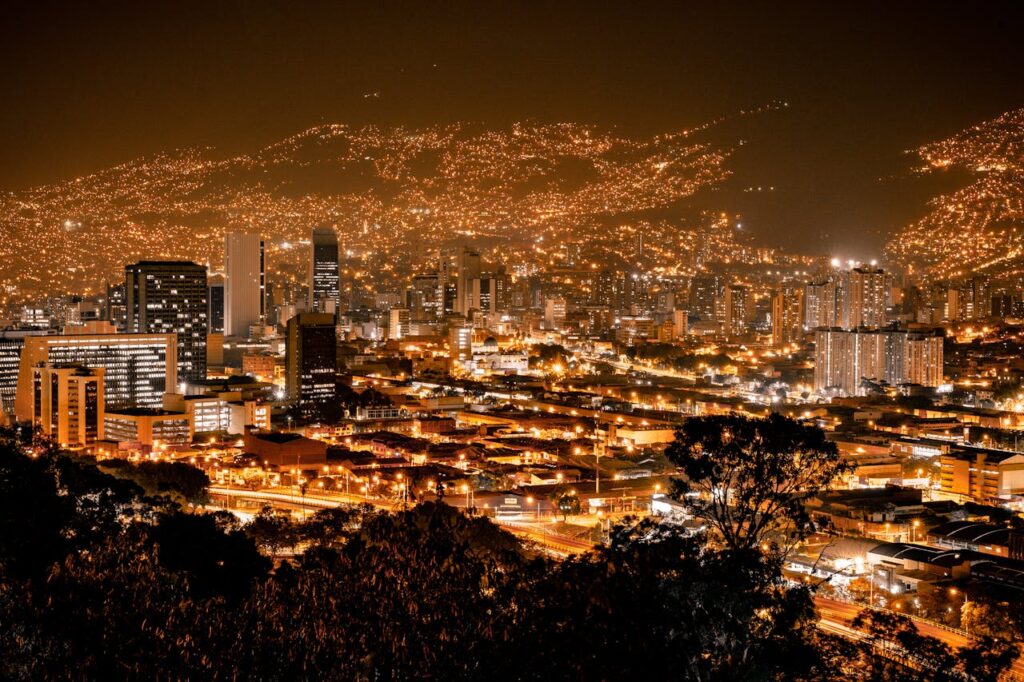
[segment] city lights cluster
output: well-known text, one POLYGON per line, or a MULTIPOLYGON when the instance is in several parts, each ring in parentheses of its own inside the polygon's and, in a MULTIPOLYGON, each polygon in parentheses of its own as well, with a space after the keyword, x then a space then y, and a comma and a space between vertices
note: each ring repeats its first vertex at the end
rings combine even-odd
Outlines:
POLYGON ((970 184, 955 191, 938 196, 929 203, 929 211, 924 217, 905 228, 890 242, 888 250, 897 262, 939 279, 960 277, 972 272, 981 272, 996 276, 1019 274, 1024 266, 1024 123, 1024 109, 1020 109, 964 131, 948 139, 923 146, 916 151, 924 163, 922 173, 957 169, 971 174, 970 184))
MULTIPOLYGON (((466 124, 420 129, 325 125, 312 128, 251 154, 222 159, 211 149, 190 149, 139 159, 91 175, 0 197, 0 256, 6 264, 0 276, 0 304, 67 291, 88 294, 119 278, 125 263, 143 259, 188 259, 218 267, 222 259, 223 234, 230 231, 258 231, 286 261, 291 250, 278 246, 308 237, 311 226, 335 225, 348 254, 354 280, 367 271, 391 277, 390 268, 406 262, 417 244, 435 244, 460 239, 495 239, 543 265, 551 257, 546 245, 583 240, 593 262, 606 262, 607 255, 634 252, 633 237, 643 232, 645 253, 658 265, 674 267, 696 248, 696 234, 717 234, 715 227, 728 225, 715 214, 694 214, 692 226, 635 219, 637 212, 668 207, 727 178, 730 150, 697 141, 692 130, 638 140, 580 124, 517 124, 499 131, 466 124)), ((717 240, 732 239, 725 228, 717 240)))

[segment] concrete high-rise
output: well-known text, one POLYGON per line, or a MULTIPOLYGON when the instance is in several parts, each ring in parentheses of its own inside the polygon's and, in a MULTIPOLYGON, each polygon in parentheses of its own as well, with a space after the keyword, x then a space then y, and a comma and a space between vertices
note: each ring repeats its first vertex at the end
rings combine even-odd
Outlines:
POLYGON ((426 273, 414 276, 410 286, 406 292, 406 306, 414 318, 422 320, 435 320, 441 316, 443 299, 439 273, 426 273))
POLYGON ((62 446, 89 446, 104 438, 104 370, 71 365, 58 366, 47 363, 41 366, 32 368, 31 397, 33 425, 40 429, 43 434, 53 439, 62 446))
POLYGON ((825 281, 808 283, 804 289, 804 316, 803 327, 808 331, 821 327, 831 327, 840 326, 840 320, 839 307, 837 301, 837 287, 833 281, 825 281))
POLYGON ((716 320, 717 302, 723 299, 724 289, 722 278, 715 275, 699 275, 692 279, 689 292, 689 310, 699 321, 716 320))
POLYGON ((859 267, 850 271, 848 278, 848 319, 845 325, 854 329, 859 327, 876 328, 885 326, 888 321, 887 307, 890 296, 889 291, 891 284, 890 277, 881 269, 870 267, 859 267))
POLYGON ((545 298, 545 310, 544 317, 546 329, 551 330, 561 330, 565 323, 567 315, 567 303, 565 298, 560 296, 545 298))
POLYGON ((119 330, 124 330, 127 323, 126 296, 124 283, 112 285, 108 282, 107 286, 105 319, 109 321, 119 330))
POLYGON ((453 363, 457 363, 467 361, 472 358, 472 350, 473 330, 471 326, 467 325, 452 325, 449 329, 448 350, 450 359, 453 363))
POLYGON ((480 254, 476 251, 463 247, 455 252, 454 259, 456 265, 455 292, 455 311, 467 317, 472 307, 472 293, 471 289, 473 281, 481 276, 482 262, 480 254))
POLYGON ((735 284, 727 286, 724 293, 725 299, 724 330, 727 335, 745 333, 749 315, 747 290, 745 286, 735 284))
POLYGON ((943 382, 943 337, 937 335, 912 333, 902 329, 869 330, 861 328, 856 330, 820 329, 815 332, 815 363, 814 386, 816 391, 829 391, 847 395, 861 395, 865 393, 864 380, 896 386, 902 384, 915 384, 934 388, 943 382))
POLYGON ((335 314, 340 306, 339 248, 337 234, 333 228, 314 228, 311 236, 308 308, 312 312, 335 314))
POLYGON ((265 324, 266 317, 265 300, 266 288, 264 243, 258 234, 229 233, 225 239, 225 318, 224 323, 226 336, 248 337, 252 326, 261 326, 265 324))
POLYGON ((798 340, 803 336, 803 304, 804 290, 797 286, 785 286, 776 291, 772 299, 772 346, 783 346, 798 340))
POLYGON ((207 274, 206 267, 187 261, 143 261, 125 267, 125 284, 127 319, 126 326, 129 333, 177 334, 178 380, 198 382, 206 379, 207 337, 209 332, 207 274))
POLYGON ((292 317, 287 324, 286 349, 286 385, 289 399, 300 403, 317 402, 331 399, 336 395, 335 383, 337 368, 337 336, 334 315, 321 313, 301 313, 292 317))

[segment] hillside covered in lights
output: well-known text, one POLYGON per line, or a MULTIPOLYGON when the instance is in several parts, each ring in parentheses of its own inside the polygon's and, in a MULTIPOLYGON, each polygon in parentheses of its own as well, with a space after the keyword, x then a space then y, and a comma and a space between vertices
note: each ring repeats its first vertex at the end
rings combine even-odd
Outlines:
POLYGON ((922 146, 916 152, 922 162, 921 173, 963 172, 967 178, 966 185, 935 197, 929 202, 927 215, 902 229, 888 244, 887 251, 898 263, 919 272, 938 278, 956 278, 972 273, 982 273, 997 276, 1020 274, 1024 269, 1024 109, 1018 109, 961 132, 947 139, 922 146))
POLYGON ((431 248, 463 238, 494 245, 543 262, 547 257, 545 244, 585 241, 594 262, 622 264, 623 254, 632 254, 638 233, 643 232, 647 258, 666 267, 676 267, 701 244, 733 239, 723 214, 695 209, 684 201, 726 179, 732 147, 701 141, 705 128, 636 139, 582 124, 518 124, 501 130, 462 124, 424 129, 323 125, 306 130, 251 154, 224 158, 214 149, 188 149, 142 158, 87 176, 6 195, 0 201, 0 299, 9 302, 30 296, 92 291, 123 276, 123 263, 149 258, 186 258, 218 267, 222 258, 223 236, 228 231, 258 231, 268 242, 268 258, 280 257, 288 242, 307 238, 312 226, 335 225, 346 253, 368 271, 411 269, 431 248), (698 240, 698 232, 719 234, 698 240))

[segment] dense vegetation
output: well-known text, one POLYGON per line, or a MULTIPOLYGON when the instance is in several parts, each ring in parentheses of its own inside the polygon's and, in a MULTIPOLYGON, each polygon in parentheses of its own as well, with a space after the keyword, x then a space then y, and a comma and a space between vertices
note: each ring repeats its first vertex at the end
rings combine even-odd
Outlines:
MULTIPOLYGON (((543 558, 485 519, 467 517, 442 503, 428 503, 394 515, 365 508, 325 510, 300 523, 265 511, 245 527, 227 513, 197 513, 187 510, 194 480, 178 472, 112 467, 35 445, 31 451, 8 435, 0 440, 0 672, 3 679, 69 678, 326 679, 626 679, 642 673, 687 680, 903 679, 912 672, 862 646, 827 639, 817 631, 810 589, 783 584, 777 556, 739 537, 715 533, 690 537, 671 526, 643 522, 614 530, 609 545, 595 553, 559 562, 543 558), (272 561, 268 556, 295 548, 304 549, 290 560, 272 561)), ((762 421, 751 426, 694 419, 671 454, 697 481, 703 448, 716 430, 757 441, 764 460, 782 464, 802 448, 802 458, 816 457, 817 436, 786 423, 762 421), (788 436, 764 442, 765 432, 788 428, 788 436)), ((866 620, 863 628, 873 637, 912 637, 912 624, 866 620)), ((999 657, 976 651, 978 663, 998 672, 1009 655, 1001 648, 999 657)), ((798 525, 803 519, 784 505, 777 510, 798 525)), ((942 660, 951 676, 958 665, 950 654, 942 660)), ((827 459, 816 471, 822 475, 833 463, 827 459)))

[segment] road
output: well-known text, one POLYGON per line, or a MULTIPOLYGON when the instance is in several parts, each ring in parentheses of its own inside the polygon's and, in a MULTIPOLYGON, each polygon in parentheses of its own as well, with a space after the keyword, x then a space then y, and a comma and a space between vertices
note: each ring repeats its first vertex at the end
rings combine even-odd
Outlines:
MULTIPOLYGON (((865 607, 861 605, 838 601, 816 596, 814 600, 819 612, 823 628, 840 628, 849 629, 849 624, 865 607)), ((914 622, 921 634, 935 638, 954 648, 959 648, 970 644, 972 640, 959 631, 936 624, 926 620, 914 618, 914 622)))
MULTIPOLYGON (((857 614, 863 610, 865 606, 815 596, 814 601, 819 614, 819 626, 822 630, 848 638, 858 640, 863 638, 863 633, 851 628, 850 624, 857 614)), ((959 631, 922 619, 914 618, 914 623, 921 634, 937 639, 955 650, 973 644, 973 639, 959 631)), ((1018 658, 1004 680, 1024 680, 1024 660, 1018 658)))
MULTIPOLYGON (((393 510, 399 506, 395 501, 338 492, 328 494, 320 493, 301 495, 287 489, 253 490, 220 486, 210 486, 211 495, 307 510, 312 510, 368 503, 382 509, 393 510)), ((594 548, 594 543, 549 531, 541 524, 501 519, 490 519, 507 530, 535 543, 549 553, 560 558, 587 552, 594 548)), ((814 600, 819 614, 819 627, 824 631, 851 639, 863 639, 863 633, 849 626, 863 606, 816 596, 814 600)), ((926 620, 914 618, 914 622, 921 634, 934 638, 955 649, 970 645, 974 641, 961 632, 926 620)), ((1004 679, 1024 681, 1024 660, 1019 658, 1004 679)))
MULTIPOLYGON (((370 504, 381 509, 394 510, 400 506, 396 501, 377 498, 365 498, 360 495, 341 493, 309 493, 305 495, 297 494, 286 489, 254 490, 221 486, 211 486, 209 490, 211 495, 237 501, 243 499, 293 509, 314 510, 349 505, 370 504)), ((550 553, 560 557, 587 552, 595 547, 593 543, 568 536, 547 531, 543 524, 515 521, 498 518, 490 518, 496 524, 517 535, 535 543, 550 553)))
POLYGON ((592 363, 604 363, 618 370, 626 372, 631 371, 657 376, 695 381, 697 377, 695 373, 689 372, 680 372, 675 370, 655 367, 645 365, 640 362, 623 362, 596 356, 581 354, 581 357, 585 360, 592 363))

